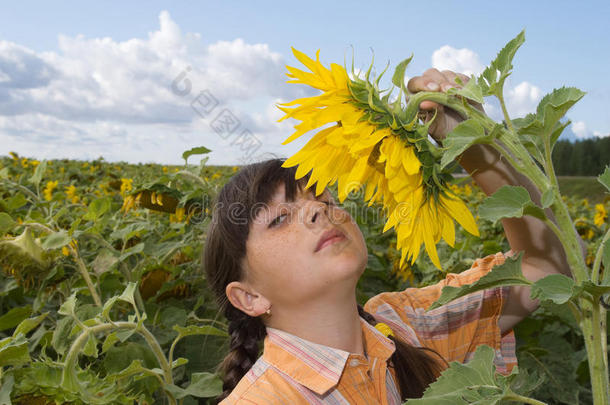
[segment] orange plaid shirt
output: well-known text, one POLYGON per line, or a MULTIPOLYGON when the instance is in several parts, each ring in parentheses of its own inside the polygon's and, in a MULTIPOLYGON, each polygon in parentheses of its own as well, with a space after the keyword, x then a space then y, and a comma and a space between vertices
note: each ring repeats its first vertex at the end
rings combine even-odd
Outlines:
MULTIPOLYGON (((388 361, 395 349, 394 343, 361 317, 361 323, 367 357, 307 341, 289 333, 272 328, 267 328, 263 354, 225 400, 220 404, 386 404, 397 405, 401 402, 393 368, 388 368, 388 361)), ((436 284, 421 288, 408 288, 403 291, 382 293, 369 300, 364 307, 366 311, 374 315, 377 320, 390 326, 396 336, 411 345, 429 347, 435 350, 448 361, 468 362, 479 345, 484 344, 494 347, 496 354, 494 362, 499 373, 508 374, 517 363, 515 352, 515 338, 512 330, 501 337, 498 321, 504 301, 509 291, 509 287, 498 287, 470 294, 431 311, 425 312, 426 308, 439 297, 443 285, 458 286, 473 283, 495 266, 504 262, 505 257, 501 251, 475 261, 471 269, 458 274, 448 274, 446 278, 436 284)))

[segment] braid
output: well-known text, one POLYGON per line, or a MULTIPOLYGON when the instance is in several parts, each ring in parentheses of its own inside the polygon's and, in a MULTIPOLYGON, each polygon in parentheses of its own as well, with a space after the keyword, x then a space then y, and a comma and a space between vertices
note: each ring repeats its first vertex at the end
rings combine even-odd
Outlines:
MULTIPOLYGON (((392 335, 388 336, 395 344, 397 350, 392 354, 390 367, 395 369, 397 381, 403 401, 409 398, 421 398, 428 385, 435 381, 443 369, 449 366, 444 358, 434 350, 430 348, 413 346, 392 335)), ((358 309, 359 315, 374 327, 378 322, 373 315, 365 311, 361 305, 358 305, 358 309)))
POLYGON ((262 321, 257 317, 251 317, 229 304, 228 304, 224 314, 229 321, 228 330, 230 337, 230 351, 223 361, 220 366, 221 372, 223 376, 223 392, 217 399, 218 403, 227 397, 241 379, 255 363, 259 354, 259 343, 266 335, 266 328, 262 321))

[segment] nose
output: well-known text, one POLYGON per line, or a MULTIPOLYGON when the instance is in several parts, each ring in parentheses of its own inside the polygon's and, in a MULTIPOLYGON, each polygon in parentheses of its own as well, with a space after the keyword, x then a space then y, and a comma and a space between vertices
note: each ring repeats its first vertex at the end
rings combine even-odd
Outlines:
POLYGON ((311 226, 317 225, 321 222, 329 222, 328 213, 328 206, 324 202, 316 201, 311 202, 312 207, 308 215, 307 220, 307 224, 311 226))

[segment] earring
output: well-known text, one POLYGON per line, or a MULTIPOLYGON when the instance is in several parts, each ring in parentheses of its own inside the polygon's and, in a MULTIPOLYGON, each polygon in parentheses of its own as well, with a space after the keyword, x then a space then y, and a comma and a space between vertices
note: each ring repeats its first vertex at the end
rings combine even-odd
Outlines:
POLYGON ((265 312, 266 315, 271 315, 271 307, 269 307, 265 312))

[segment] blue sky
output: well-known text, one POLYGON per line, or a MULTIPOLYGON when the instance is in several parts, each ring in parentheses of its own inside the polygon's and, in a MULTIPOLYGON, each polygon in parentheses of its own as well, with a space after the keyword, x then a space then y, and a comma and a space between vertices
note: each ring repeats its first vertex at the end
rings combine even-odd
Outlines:
POLYGON ((458 70, 477 70, 488 64, 502 46, 524 28, 527 36, 514 61, 515 68, 506 89, 510 112, 518 116, 532 110, 542 96, 556 87, 575 86, 588 93, 568 114, 573 123, 569 136, 576 139, 610 134, 610 82, 606 80, 610 57, 609 2, 526 1, 500 2, 481 1, 461 2, 390 2, 330 1, 286 2, 206 1, 76 2, 20 1, 4 7, 0 21, 0 155, 13 151, 36 158, 95 158, 101 155, 108 161, 179 163, 182 150, 203 144, 214 150, 210 163, 239 163, 245 152, 229 137, 221 137, 211 129, 213 115, 226 108, 242 124, 238 131, 247 130, 261 145, 256 153, 293 154, 307 139, 284 146, 278 145, 292 132, 291 124, 278 124, 274 103, 298 97, 309 91, 284 82, 285 64, 299 66, 290 52, 291 45, 311 55, 320 48, 323 63, 341 62, 355 50, 356 65, 365 69, 375 53, 375 65, 380 71, 389 60, 392 66, 414 52, 414 59, 407 72, 408 77, 420 74, 431 65, 458 70), (203 118, 190 105, 201 90, 207 90, 218 102, 217 111, 203 118), (170 91, 172 82, 188 65, 193 91, 182 97, 170 91))

